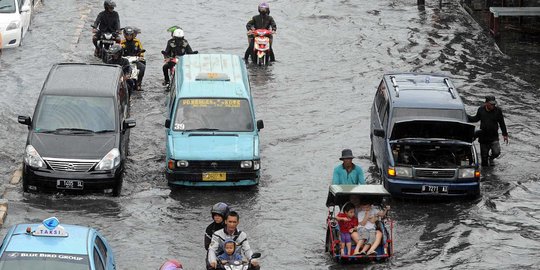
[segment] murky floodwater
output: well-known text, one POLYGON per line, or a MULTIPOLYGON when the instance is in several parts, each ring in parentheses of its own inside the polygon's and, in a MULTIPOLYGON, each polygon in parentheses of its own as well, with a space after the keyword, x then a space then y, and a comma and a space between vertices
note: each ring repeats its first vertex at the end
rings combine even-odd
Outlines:
MULTIPOLYGON (((235 0, 229 1, 137 1, 117 0, 122 24, 140 27, 143 32, 140 37, 147 51, 148 68, 143 92, 133 97, 132 113, 138 124, 132 133, 123 197, 22 194, 21 187, 6 184, 10 201, 9 215, 2 232, 10 225, 23 222, 37 222, 53 214, 65 222, 92 226, 100 229, 114 247, 119 269, 154 269, 167 258, 179 258, 188 269, 203 269, 203 230, 210 221, 209 208, 218 201, 229 202, 241 215, 241 229, 248 232, 252 247, 263 254, 264 269, 341 269, 324 252, 327 187, 342 148, 352 148, 355 154, 365 157, 355 161, 364 168, 370 181, 378 181, 367 158, 369 150, 369 112, 375 88, 384 72, 397 71, 441 72, 452 75, 469 112, 473 113, 488 93, 496 95, 505 112, 510 135, 510 145, 505 145, 497 166, 483 172, 482 197, 475 201, 444 203, 394 202, 392 217, 396 220, 395 257, 387 263, 367 266, 374 268, 402 267, 411 269, 424 268, 535 268, 540 264, 540 188, 539 149, 540 127, 538 103, 540 86, 540 60, 537 54, 509 56, 500 53, 493 41, 455 1, 438 6, 439 1, 428 1, 425 10, 418 10, 415 0, 313 1, 292 0, 269 2, 279 28, 275 41, 277 63, 267 69, 249 68, 258 119, 264 119, 266 128, 261 133, 263 176, 259 188, 245 191, 185 190, 170 192, 164 178, 164 134, 165 94, 161 86, 161 52, 169 36, 165 29, 172 25, 182 25, 193 48, 202 52, 219 52, 243 55, 246 44, 244 24, 256 9, 256 2, 235 0)), ((0 62, 0 176, 7 180, 21 163, 27 130, 16 122, 17 115, 31 115, 43 82, 52 64, 58 62, 97 62, 92 55, 90 25, 101 8, 101 1, 46 1, 46 5, 39 8, 23 48, 3 52, 0 62)))

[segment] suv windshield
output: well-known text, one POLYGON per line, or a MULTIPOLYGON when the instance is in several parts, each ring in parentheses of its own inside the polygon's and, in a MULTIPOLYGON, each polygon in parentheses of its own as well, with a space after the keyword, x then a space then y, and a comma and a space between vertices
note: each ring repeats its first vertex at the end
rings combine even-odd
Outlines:
POLYGON ((115 131, 115 112, 114 99, 110 97, 93 97, 44 95, 40 103, 35 119, 34 126, 36 132, 69 131, 84 132, 94 132, 115 131))
POLYGON ((52 270, 90 270, 88 256, 81 255, 46 253, 34 252, 5 252, 0 259, 0 270, 25 270, 29 269, 52 270))
POLYGON ((15 1, 13 0, 0 0, 0 13, 14 13, 16 10, 15 1))
POLYGON ((179 101, 175 115, 173 130, 178 131, 202 130, 213 131, 252 131, 254 128, 252 117, 248 101, 245 99, 220 99, 207 98, 203 99, 182 99, 179 101))

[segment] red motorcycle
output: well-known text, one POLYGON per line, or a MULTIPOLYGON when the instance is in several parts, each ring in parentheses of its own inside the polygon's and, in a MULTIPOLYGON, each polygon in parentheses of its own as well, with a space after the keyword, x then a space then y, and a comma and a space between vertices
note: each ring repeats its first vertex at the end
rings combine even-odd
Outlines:
POLYGON ((260 66, 264 65, 265 66, 269 64, 270 55, 271 51, 271 41, 270 37, 274 34, 271 30, 265 29, 256 29, 251 31, 251 33, 254 37, 254 49, 251 57, 253 62, 260 66))

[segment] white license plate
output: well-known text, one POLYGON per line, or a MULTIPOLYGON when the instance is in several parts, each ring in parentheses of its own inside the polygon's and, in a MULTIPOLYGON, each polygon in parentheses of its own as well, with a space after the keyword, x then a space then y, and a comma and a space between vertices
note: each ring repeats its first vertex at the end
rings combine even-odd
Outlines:
POLYGON ((423 185, 422 188, 422 192, 427 193, 448 193, 448 186, 437 186, 427 185, 423 185))
POLYGON ((84 187, 84 182, 81 180, 57 180, 57 188, 60 189, 78 190, 82 190, 84 187))

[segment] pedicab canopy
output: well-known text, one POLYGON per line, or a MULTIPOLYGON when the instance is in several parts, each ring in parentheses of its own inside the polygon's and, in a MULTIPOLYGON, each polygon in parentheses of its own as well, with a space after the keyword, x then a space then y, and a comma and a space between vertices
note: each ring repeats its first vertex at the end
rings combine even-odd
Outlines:
POLYGON ((330 185, 326 205, 327 207, 336 206, 343 206, 345 203, 350 201, 351 195, 355 195, 359 197, 360 201, 372 203, 381 203, 383 199, 391 196, 389 192, 381 185, 330 185))

